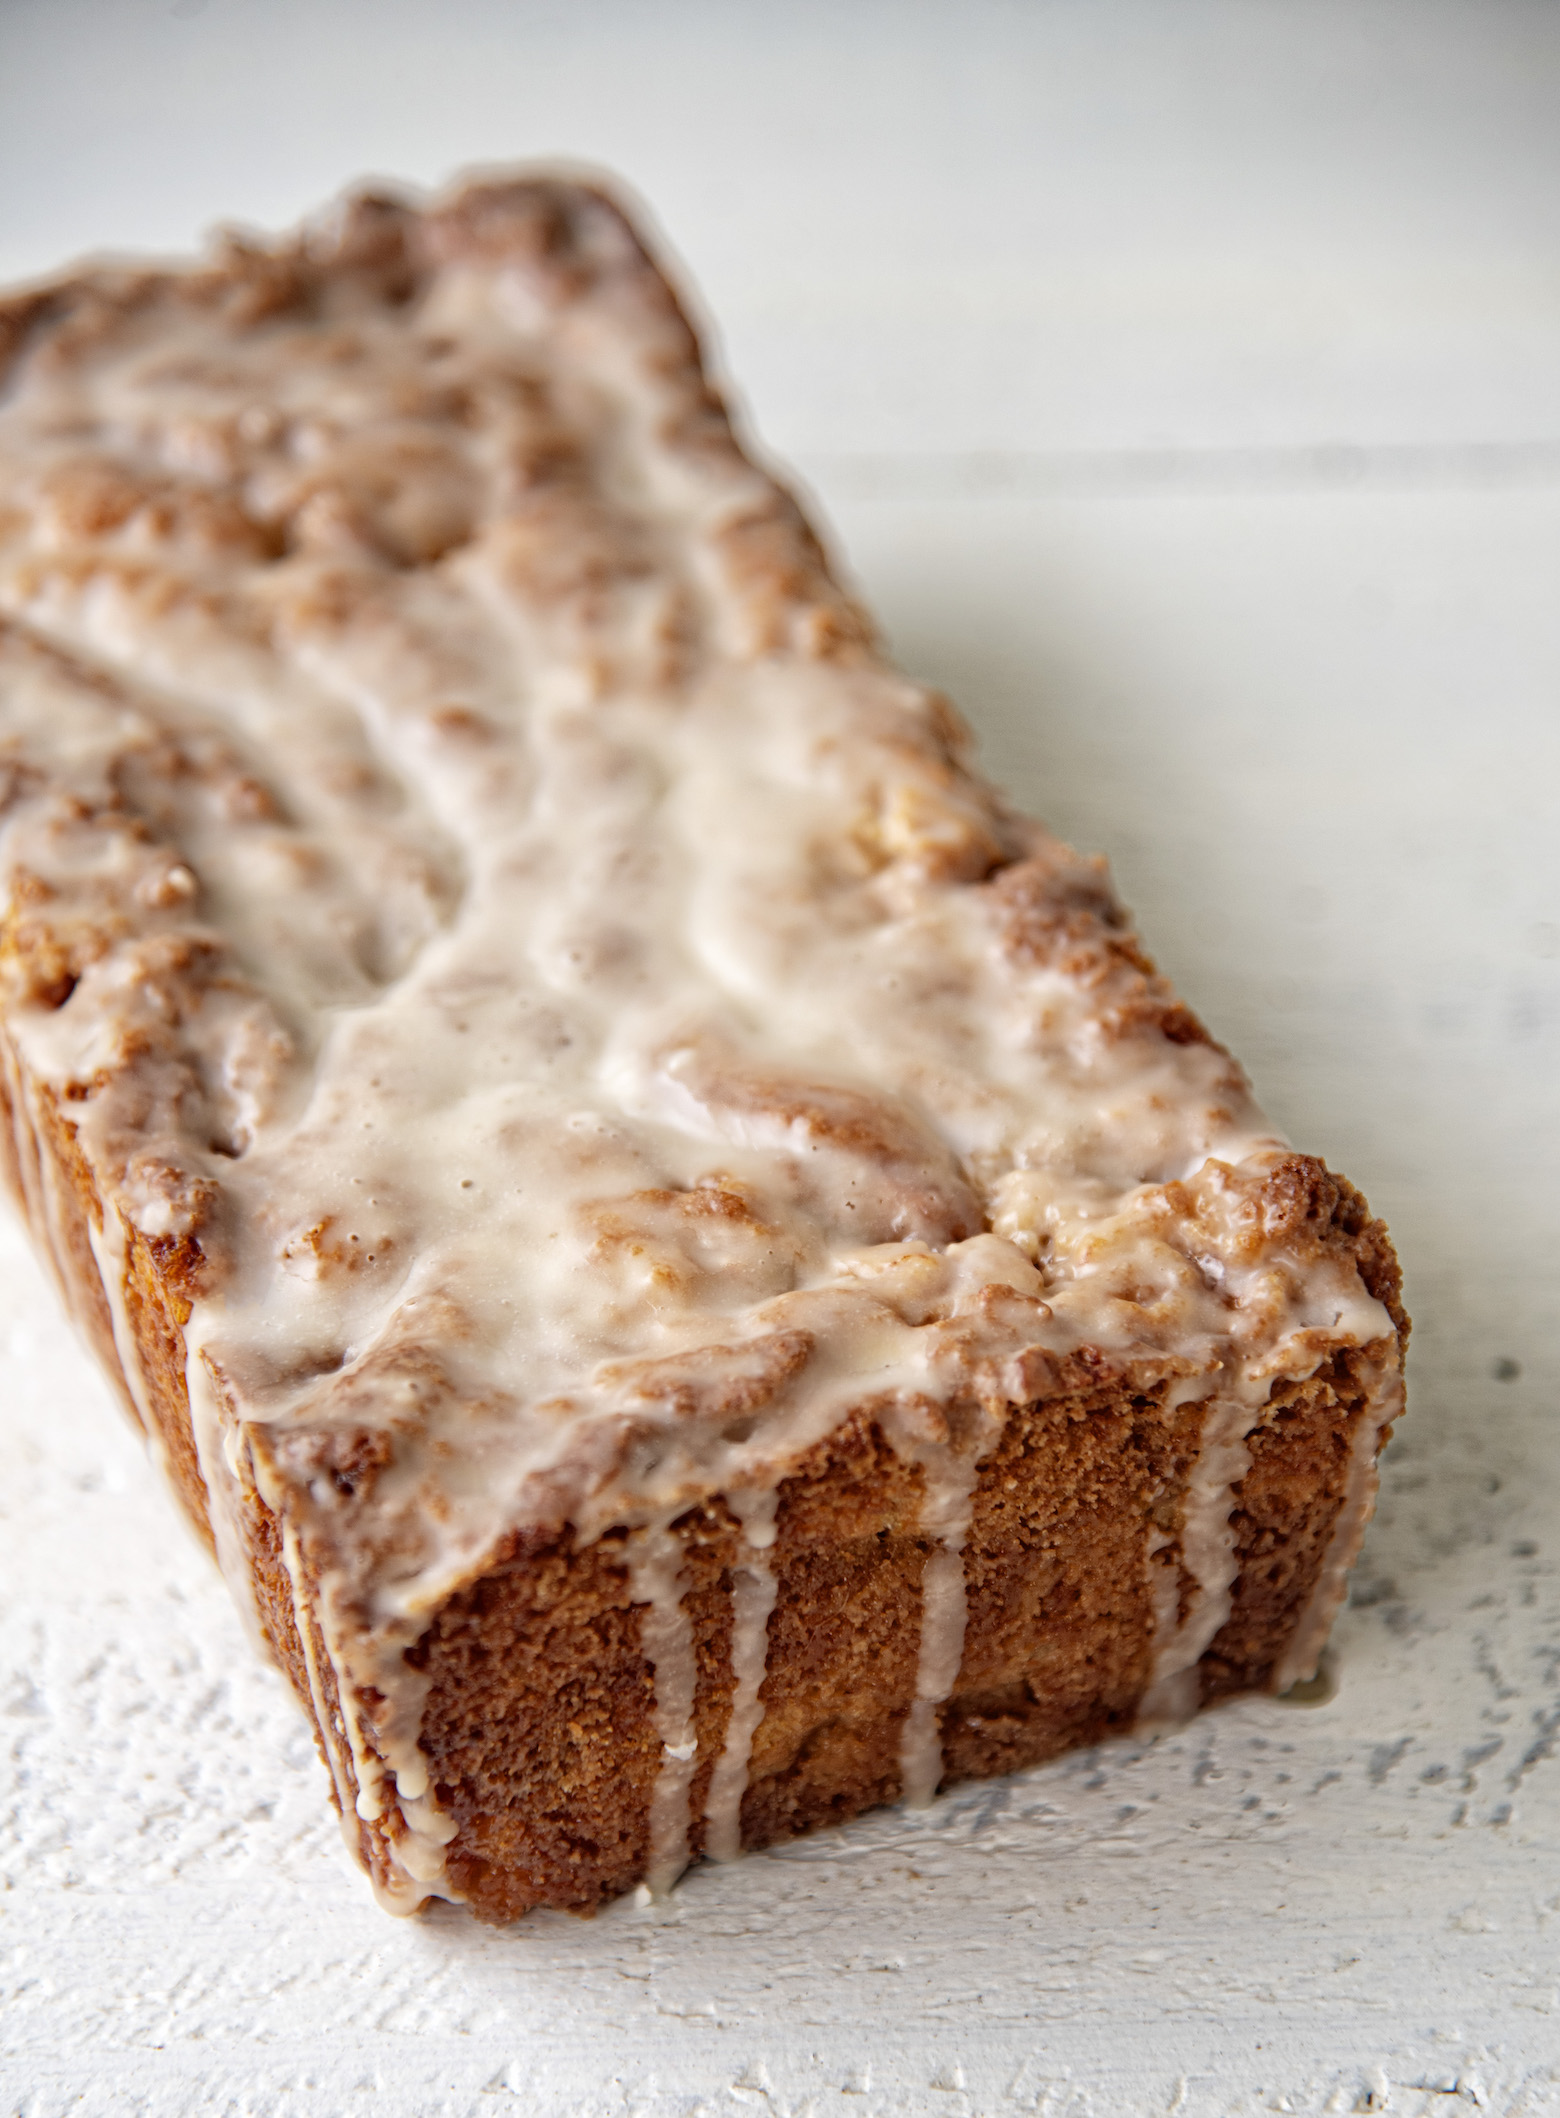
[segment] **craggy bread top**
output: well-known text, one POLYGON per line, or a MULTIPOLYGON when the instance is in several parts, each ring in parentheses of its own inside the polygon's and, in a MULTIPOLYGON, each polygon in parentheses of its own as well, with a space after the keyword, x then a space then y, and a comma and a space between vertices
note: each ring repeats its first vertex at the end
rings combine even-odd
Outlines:
POLYGON ((1390 1340, 1393 1321, 1363 1285, 1319 1166, 1287 1152, 1240 1076, 1141 956, 1105 877, 971 776, 954 714, 887 663, 789 497, 739 451, 679 308, 617 209, 593 187, 530 177, 470 186, 426 210, 368 195, 277 246, 229 239, 193 268, 100 266, 0 308, 0 1013, 27 1067, 73 1122, 107 1200, 150 1240, 184 1297, 203 1466, 219 1522, 226 1476, 258 1479, 364 1621, 414 1634, 516 1523, 572 1518, 586 1535, 698 1494, 768 1482, 850 1407, 872 1401, 930 1447, 968 1412, 1033 1399, 1067 1362, 1126 1363, 1256 1400, 1316 1348, 1390 1340))

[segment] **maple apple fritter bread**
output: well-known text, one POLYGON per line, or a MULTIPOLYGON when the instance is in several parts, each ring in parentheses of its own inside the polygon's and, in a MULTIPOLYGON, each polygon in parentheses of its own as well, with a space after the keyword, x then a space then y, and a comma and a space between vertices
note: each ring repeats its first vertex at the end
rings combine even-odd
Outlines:
POLYGON ((790 497, 741 452, 674 295, 609 196, 544 174, 473 183, 425 208, 366 194, 276 245, 229 237, 201 264, 93 267, 0 305, 0 1159, 63 1294, 317 1729, 350 1842, 392 1906, 445 1895, 501 1920, 536 1904, 572 1906, 967 1776, 994 1773, 1312 1669, 1368 1517, 1407 1332, 1391 1245, 1354 1190, 1272 1133, 1241 1075, 1140 952, 1106 877, 972 776, 951 709, 890 666, 790 497))

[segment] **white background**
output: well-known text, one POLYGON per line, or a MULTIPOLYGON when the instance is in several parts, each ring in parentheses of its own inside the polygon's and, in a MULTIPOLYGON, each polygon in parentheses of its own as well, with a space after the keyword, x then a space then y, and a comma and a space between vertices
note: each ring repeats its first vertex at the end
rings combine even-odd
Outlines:
POLYGON ((1337 1697, 1317 1709, 1246 1701, 1152 1747, 1125 1745, 685 1881, 668 1908, 481 1931, 453 1912, 396 1925, 374 1908, 326 1822, 325 1778, 276 1677, 253 1666, 219 1588, 58 1319, 10 1224, 0 1236, 0 2110, 32 2113, 569 2114, 1137 2118, 1137 2114, 1560 2112, 1560 1302, 1560 6, 1249 1, 481 5, 469 0, 0 0, 0 276, 30 276, 92 246, 186 248, 216 218, 280 226, 364 171, 434 182, 462 164, 545 154, 609 162, 645 197, 695 282, 763 444, 798 466, 909 668, 949 688, 981 733, 990 767, 1069 836, 1109 852, 1151 943, 1296 1140, 1350 1172, 1395 1227, 1416 1319, 1411 1407, 1336 1649, 1337 1697))

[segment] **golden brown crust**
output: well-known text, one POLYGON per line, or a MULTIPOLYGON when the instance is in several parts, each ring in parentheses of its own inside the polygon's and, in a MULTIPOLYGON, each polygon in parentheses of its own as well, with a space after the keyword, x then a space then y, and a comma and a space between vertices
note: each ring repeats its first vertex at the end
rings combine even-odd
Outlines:
POLYGON ((89 1165, 78 1150, 74 1132, 46 1086, 27 1094, 27 1083, 13 1046, 0 1030, 4 1059, 0 1077, 9 1076, 18 1092, 7 1094, 7 1115, 16 1145, 13 1166, 20 1176, 23 1155, 31 1160, 35 1183, 52 1209, 47 1224, 33 1231, 53 1261, 78 1324, 94 1354, 119 1387, 123 1399, 140 1424, 139 1413, 119 1365, 110 1308, 93 1253, 91 1229, 102 1227, 102 1209, 89 1165))
MULTIPOLYGON (((657 1763, 653 1684, 617 1536, 582 1550, 565 1530, 518 1539, 502 1564, 447 1604, 413 1658, 431 1679, 424 1736, 442 1804, 460 1823, 450 1868, 479 1917, 501 1923, 540 1903, 587 1911, 644 1873, 647 1805, 657 1763)), ((1179 1487, 1195 1449, 1195 1420, 1163 1416, 1164 1385, 1144 1390, 1099 1384, 1012 1413, 980 1476, 966 1558, 970 1626, 957 1686, 942 1715, 946 1784, 1019 1769, 1130 1727, 1145 1686, 1152 1622, 1140 1553, 1144 1520, 1179 1487)), ((811 1453, 781 1489, 764 1703, 740 1820, 748 1848, 812 1831, 899 1797, 901 1728, 914 1687, 927 1537, 918 1532, 922 1474, 897 1456, 868 1416, 857 1415, 811 1453)), ((1241 1569, 1233 1614, 1202 1663, 1205 1698, 1265 1685, 1314 1586, 1341 1500, 1349 1445, 1370 1385, 1345 1356, 1307 1383, 1282 1386, 1278 1416, 1256 1434, 1238 1505, 1241 1569)), ((731 1702, 730 1637, 735 1523, 716 1507, 682 1521, 699 1669, 699 1758, 718 1755, 731 1702)), ((709 1763, 695 1780, 693 1816, 701 1820, 709 1763)))
POLYGON ((209 1550, 213 1543, 205 1488, 191 1431, 182 1326, 190 1314, 189 1292, 200 1268, 199 1246, 191 1237, 149 1239, 104 1203, 90 1163, 80 1151, 74 1129, 46 1085, 27 1082, 13 1044, 0 1027, 0 1177, 30 1223, 39 1251, 54 1262, 71 1310, 90 1347, 135 1422, 152 1440, 189 1521, 209 1550), (116 1334, 110 1298, 93 1244, 92 1231, 103 1232, 105 1211, 116 1213, 123 1263, 118 1290, 134 1345, 136 1377, 127 1375, 116 1334), (40 1196, 54 1202, 47 1224, 37 1209, 40 1196), (33 1182, 24 1182, 22 1157, 33 1160, 33 1182))
POLYGON ((1222 1050, 1193 1013, 1179 999, 1143 948, 1113 890, 1104 859, 1089 860, 1058 847, 1003 868, 988 885, 999 907, 1005 942, 1016 963, 1055 969, 1101 994, 1103 1023, 1111 1035, 1119 1038, 1154 1030, 1176 1044, 1202 1044, 1222 1050))
POLYGON ((1278 1413, 1252 1438, 1252 1465, 1239 1485, 1233 1519, 1239 1568, 1233 1590, 1231 1615, 1206 1652, 1201 1665, 1201 1694, 1206 1702, 1243 1690, 1268 1688, 1296 1617, 1316 1586, 1348 1483, 1351 1450, 1368 1402, 1368 1378, 1358 1354, 1341 1353, 1304 1384, 1282 1383, 1274 1387, 1278 1413))

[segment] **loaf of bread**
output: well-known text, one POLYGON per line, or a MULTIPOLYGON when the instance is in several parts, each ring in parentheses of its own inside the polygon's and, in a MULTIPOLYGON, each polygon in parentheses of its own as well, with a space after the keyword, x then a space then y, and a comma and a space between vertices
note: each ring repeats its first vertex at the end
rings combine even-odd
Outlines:
POLYGON ((349 1842, 391 1907, 443 1895, 499 1922, 540 1904, 571 1907, 973 1775, 996 1774, 1312 1671, 1369 1514, 1407 1333, 1391 1244, 1354 1189, 1274 1135, 1239 1072, 1141 953, 1100 863, 1077 856, 972 774, 953 711, 892 668, 790 496, 742 452, 669 285, 603 190, 539 173, 473 183, 427 206, 365 194, 276 245, 229 237, 201 264, 93 267, 0 304, 0 1163, 65 1299, 317 1731, 349 1842))

